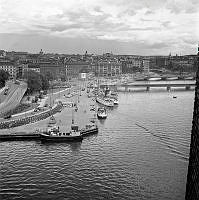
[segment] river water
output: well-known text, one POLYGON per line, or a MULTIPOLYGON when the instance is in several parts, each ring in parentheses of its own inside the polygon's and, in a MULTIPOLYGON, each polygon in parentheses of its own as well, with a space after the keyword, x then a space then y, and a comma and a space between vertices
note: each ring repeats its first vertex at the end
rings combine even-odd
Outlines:
MULTIPOLYGON (((99 129, 99 134, 85 138, 81 143, 43 144, 38 141, 20 142, 0 142, 0 199, 75 199, 89 199, 93 200, 98 199, 109 199, 128 200, 139 199, 146 200, 150 199, 155 200, 180 200, 184 198, 185 192, 191 130, 194 95, 194 91, 175 91, 169 92, 156 90, 148 92, 141 92, 119 93, 119 106, 111 110, 108 110, 108 118, 103 121, 98 121, 99 129), (174 94, 177 98, 173 98, 174 94)), ((87 122, 92 115, 88 105, 93 103, 84 95, 80 97, 80 103, 78 113, 75 113, 75 119, 81 127, 87 122)), ((62 112, 57 114, 56 118, 59 122, 62 129, 69 128, 70 124, 71 112, 69 108, 65 108, 62 112)), ((40 128, 45 126, 46 120, 37 123, 22 127, 12 131, 30 131, 36 128, 40 128)))

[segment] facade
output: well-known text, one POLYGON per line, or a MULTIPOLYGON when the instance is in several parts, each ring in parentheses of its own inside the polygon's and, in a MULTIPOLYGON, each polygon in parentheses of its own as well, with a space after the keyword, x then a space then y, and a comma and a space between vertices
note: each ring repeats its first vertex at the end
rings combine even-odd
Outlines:
POLYGON ((17 68, 16 67, 14 63, 8 60, 0 60, 0 69, 1 69, 8 72, 12 78, 16 77, 17 68))
POLYGON ((27 68, 24 68, 24 70, 30 71, 34 71, 38 73, 40 73, 40 66, 38 64, 34 64, 30 63, 32 64, 28 64, 27 68))
POLYGON ((196 80, 195 97, 194 108, 192 126, 191 140, 190 149, 189 162, 188 171, 186 188, 186 192, 185 199, 188 200, 198 200, 199 198, 199 46, 198 49, 198 68, 196 80))
POLYGON ((24 74, 24 72, 28 70, 28 64, 26 63, 20 63, 22 64, 18 64, 17 67, 17 78, 22 78, 24 74))
POLYGON ((98 62, 96 65, 96 75, 98 76, 109 77, 113 77, 121 75, 122 71, 122 64, 119 62, 98 62))
POLYGON ((47 76, 50 74, 54 80, 57 80, 63 77, 65 77, 66 73, 66 71, 63 64, 56 62, 44 61, 46 62, 42 62, 38 63, 38 64, 40 68, 40 73, 47 76))
POLYGON ((143 59, 142 66, 143 64, 143 72, 145 73, 149 73, 150 69, 150 60, 148 59, 143 59))
POLYGON ((138 58, 131 58, 133 59, 129 59, 127 60, 122 62, 122 73, 131 73, 139 71, 142 69, 142 59, 138 58))
POLYGON ((91 64, 88 62, 82 62, 74 61, 70 61, 65 63, 66 76, 69 78, 78 78, 80 73, 83 71, 81 70, 85 70, 87 71, 91 70, 91 64))

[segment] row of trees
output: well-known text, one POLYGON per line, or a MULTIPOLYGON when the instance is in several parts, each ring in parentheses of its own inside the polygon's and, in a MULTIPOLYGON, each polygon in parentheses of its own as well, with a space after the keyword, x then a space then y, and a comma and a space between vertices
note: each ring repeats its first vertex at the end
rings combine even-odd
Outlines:
MULTIPOLYGON (((46 76, 39 73, 31 70, 32 71, 26 71, 23 76, 22 78, 27 80, 28 88, 28 93, 31 93, 42 90, 47 90, 49 87, 49 75, 46 76)), ((5 86, 5 82, 9 79, 10 76, 8 72, 3 70, 0 70, 0 88, 5 86)))
POLYGON ((24 77, 22 78, 27 80, 28 88, 28 93, 31 93, 42 90, 47 90, 49 87, 49 81, 46 76, 39 73, 31 70, 32 71, 26 71, 23 76, 24 77))

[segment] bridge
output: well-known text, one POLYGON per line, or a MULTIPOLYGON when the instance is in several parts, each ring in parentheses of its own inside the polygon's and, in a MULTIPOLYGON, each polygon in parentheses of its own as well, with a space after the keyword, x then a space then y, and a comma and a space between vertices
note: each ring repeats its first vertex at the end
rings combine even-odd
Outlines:
MULTIPOLYGON (((193 82, 194 83, 187 82, 189 83, 139 83, 125 84, 109 85, 108 86, 115 89, 116 90, 118 90, 119 87, 122 88, 120 87, 124 88, 125 91, 127 91, 131 88, 146 88, 146 91, 149 91, 151 87, 152 88, 166 88, 168 92, 169 90, 170 92, 171 88, 185 88, 187 90, 191 89, 191 87, 195 87, 196 84, 193 82)), ((101 85, 102 88, 108 85, 101 85)))

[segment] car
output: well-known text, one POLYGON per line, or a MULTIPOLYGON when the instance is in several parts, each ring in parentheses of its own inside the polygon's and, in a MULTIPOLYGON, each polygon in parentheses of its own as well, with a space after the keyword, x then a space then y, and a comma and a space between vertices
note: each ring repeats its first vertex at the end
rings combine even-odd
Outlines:
POLYGON ((4 93, 4 95, 7 95, 8 93, 9 88, 5 88, 4 93))
POLYGON ((34 112, 39 112, 40 110, 40 108, 36 108, 35 107, 34 112))
POLYGON ((13 116, 9 114, 5 116, 4 115, 4 119, 9 119, 13 116))

